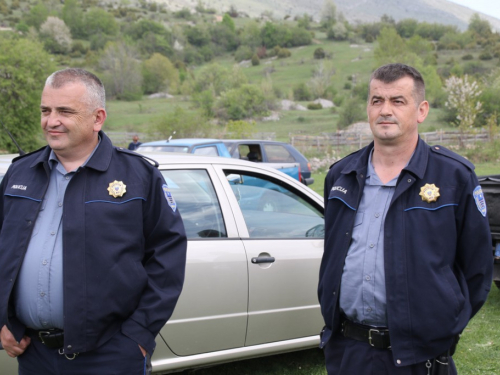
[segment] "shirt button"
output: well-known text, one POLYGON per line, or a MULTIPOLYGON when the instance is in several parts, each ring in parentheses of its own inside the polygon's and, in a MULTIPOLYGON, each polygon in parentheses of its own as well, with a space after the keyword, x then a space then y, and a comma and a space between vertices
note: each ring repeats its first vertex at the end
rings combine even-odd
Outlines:
POLYGON ((71 178, 68 176, 66 176, 65 179, 68 180, 71 178))
POLYGON ((375 217, 377 218, 381 215, 379 213, 375 213, 375 217))
POLYGON ((49 233, 53 236, 54 234, 55 236, 55 232, 54 232, 49 233))
POLYGON ((44 297, 45 295, 44 291, 43 293, 42 291, 40 294, 41 297, 44 297))
POLYGON ((365 278, 367 281, 371 280, 371 278, 368 274, 365 278))
POLYGON ((45 265, 48 263, 47 260, 43 260, 42 264, 45 265))
POLYGON ((374 246, 373 242, 371 245, 370 243, 370 248, 373 248, 374 246))
POLYGON ((62 207, 63 203, 61 202, 59 202, 58 205, 60 207, 62 207))
POLYGON ((367 312, 371 312, 373 310, 371 308, 367 308, 367 312))

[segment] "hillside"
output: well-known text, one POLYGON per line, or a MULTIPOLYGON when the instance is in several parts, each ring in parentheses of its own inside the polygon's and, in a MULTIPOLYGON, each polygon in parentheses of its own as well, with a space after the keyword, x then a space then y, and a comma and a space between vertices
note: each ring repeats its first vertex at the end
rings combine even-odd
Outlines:
MULTIPOLYGON (((471 16, 475 13, 479 13, 482 18, 488 20, 494 29, 500 32, 500 20, 446 0, 334 0, 338 11, 343 13, 349 22, 371 22, 378 21, 382 15, 386 14, 392 17, 397 21, 407 18, 412 18, 422 21, 455 25, 465 31, 471 16)), ((316 20, 319 19, 324 0, 217 0, 213 1, 200 1, 208 7, 215 9, 221 13, 228 10, 231 5, 238 10, 246 13, 252 17, 261 15, 265 11, 272 12, 274 16, 282 17, 286 15, 294 16, 306 13, 314 16, 316 20)), ((192 0, 156 0, 159 2, 166 3, 168 8, 177 10, 185 7, 194 9, 197 3, 192 0)))

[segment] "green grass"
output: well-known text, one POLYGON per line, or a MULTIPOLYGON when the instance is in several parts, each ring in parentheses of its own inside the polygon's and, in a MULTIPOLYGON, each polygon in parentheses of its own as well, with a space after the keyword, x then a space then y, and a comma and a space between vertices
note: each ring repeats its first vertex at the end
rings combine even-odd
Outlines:
MULTIPOLYGON (((490 375, 498 373, 500 358, 500 314, 500 291, 493 285, 491 292, 485 305, 471 321, 465 330, 459 343, 454 359, 459 375, 474 375, 479 374, 490 375)), ((327 375, 324 366, 324 359, 322 351, 317 349, 302 351, 248 360, 221 365, 195 371, 196 375, 231 375, 235 374, 242 375, 327 375)))

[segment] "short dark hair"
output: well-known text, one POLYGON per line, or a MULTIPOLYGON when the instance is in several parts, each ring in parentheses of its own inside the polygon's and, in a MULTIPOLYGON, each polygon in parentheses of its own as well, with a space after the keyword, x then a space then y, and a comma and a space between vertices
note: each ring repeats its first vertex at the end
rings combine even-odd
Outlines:
POLYGON ((100 79, 95 75, 83 69, 77 68, 69 68, 61 70, 52 73, 47 79, 45 85, 54 88, 60 88, 69 83, 79 82, 85 85, 87 92, 87 103, 90 108, 94 110, 100 107, 105 109, 105 91, 104 86, 100 79))
POLYGON ((385 83, 391 83, 405 77, 411 77, 414 83, 413 93, 415 101, 419 104, 425 100, 425 83, 422 76, 418 70, 408 65, 403 64, 399 63, 392 63, 380 67, 372 73, 370 80, 370 84, 373 79, 381 81, 385 83))

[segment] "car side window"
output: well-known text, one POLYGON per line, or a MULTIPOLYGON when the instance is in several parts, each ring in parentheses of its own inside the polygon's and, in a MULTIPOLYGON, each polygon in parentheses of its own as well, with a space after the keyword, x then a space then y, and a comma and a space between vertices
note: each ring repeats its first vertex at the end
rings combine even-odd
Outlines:
POLYGON ((324 238, 324 216, 320 207, 309 201, 298 192, 279 181, 264 178, 259 175, 245 174, 235 171, 224 171, 234 193, 245 220, 251 238, 324 238))
POLYGON ((264 148, 266 152, 268 161, 273 163, 284 162, 296 162, 295 158, 291 154, 284 146, 280 145, 276 145, 264 144, 264 148))
POLYGON ((161 171, 176 203, 182 217, 188 239, 205 238, 218 238, 227 237, 227 234, 219 202, 214 188, 207 171, 200 169, 193 170, 188 169, 186 170, 165 170, 161 171))
POLYGON ((219 154, 216 146, 205 146, 203 147, 199 147, 195 148, 193 153, 197 155, 210 156, 219 156, 219 154))

